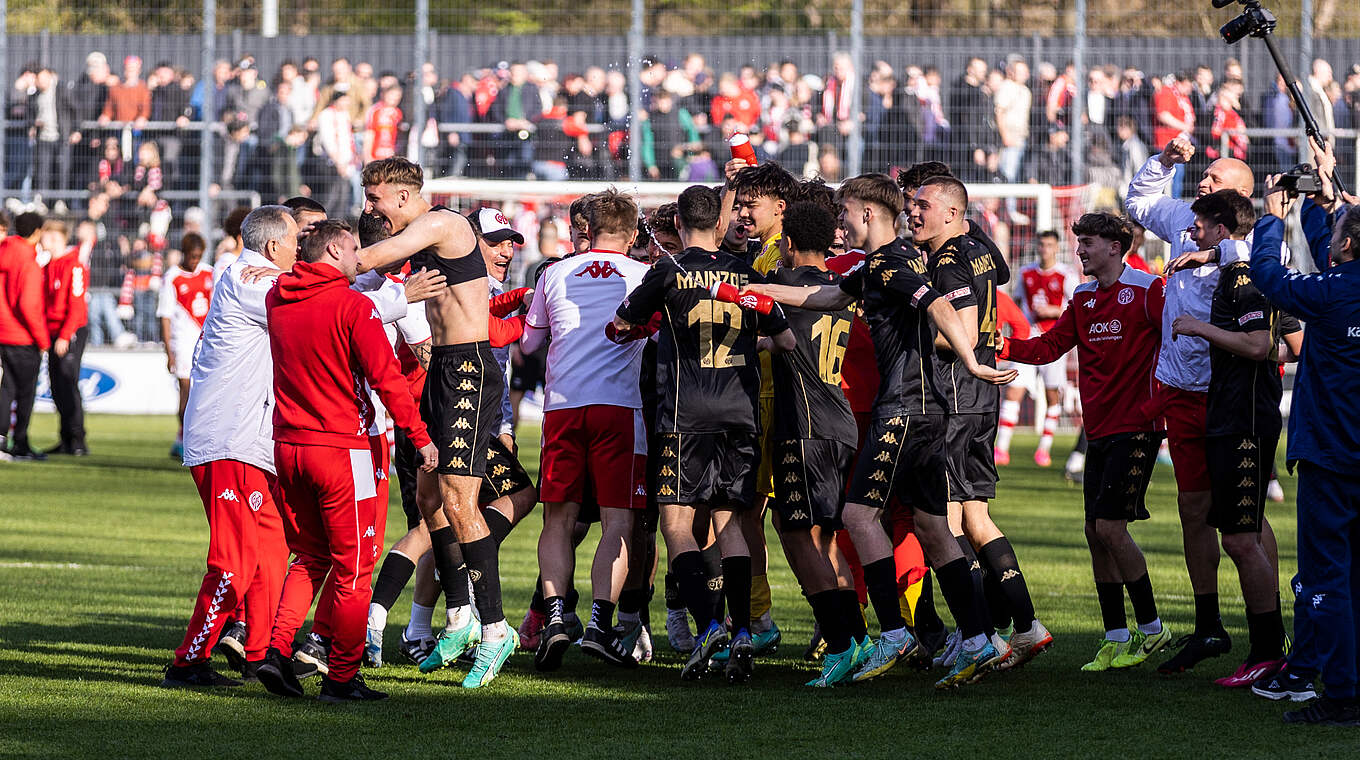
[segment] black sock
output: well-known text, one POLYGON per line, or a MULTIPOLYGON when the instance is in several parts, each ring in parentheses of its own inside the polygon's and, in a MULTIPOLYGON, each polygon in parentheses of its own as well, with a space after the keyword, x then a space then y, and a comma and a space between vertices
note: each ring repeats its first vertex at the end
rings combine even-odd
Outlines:
POLYGON ((483 627, 504 621, 502 606, 498 561, 498 548, 494 540, 490 536, 460 545, 461 546, 468 570, 468 574, 472 581, 475 602, 483 627))
POLYGON ((1201 635, 1207 635, 1217 633, 1224 630, 1219 603, 1219 596, 1217 592, 1194 595, 1195 621, 1194 633, 1201 635))
MULTIPOLYGON (((1007 538, 1002 536, 981 547, 980 556, 1001 595, 999 601, 1009 613, 1008 617, 1013 621, 1015 633, 1026 633, 1031 629, 1035 614, 1031 597, 1014 551, 1007 538)), ((992 606, 993 620, 998 619, 997 607, 992 606)))
POLYGON ((509 534, 514 527, 509 520, 496 509, 488 508, 482 510, 483 517, 493 541, 499 546, 509 534))
POLYGON ((447 526, 430 532, 433 556, 439 575, 439 579, 446 601, 446 607, 452 609, 470 604, 468 584, 468 570, 461 547, 456 541, 452 528, 447 526))
POLYGON ((879 622, 881 631, 890 631, 905 627, 905 621, 901 613, 897 583, 896 567, 892 556, 863 565, 863 573, 870 603, 874 610, 879 622))
POLYGON ((863 640, 867 635, 867 627, 862 608, 859 603, 857 592, 853 589, 842 589, 837 591, 841 601, 839 607, 841 616, 846 623, 849 635, 856 641, 863 640))
POLYGON ((1127 619, 1124 601, 1124 594, 1123 585, 1118 582, 1104 582, 1096 581, 1096 586, 1098 601, 1102 616, 1105 631, 1127 629, 1127 619))
POLYGON ((685 603, 679 592, 679 588, 677 576, 674 572, 666 572, 664 579, 664 599, 667 610, 676 610, 685 609, 685 603))
POLYGON ((589 626, 601 631, 610 630, 613 626, 613 619, 616 606, 615 603, 602 599, 593 599, 592 609, 589 626))
POLYGON ((415 563, 400 553, 394 551, 389 553, 384 560, 374 584, 371 601, 388 610, 394 605, 415 570, 415 563))
POLYGON ((650 628, 650 603, 654 595, 654 586, 649 586, 646 590, 646 596, 640 611, 640 619, 643 625, 650 628))
POLYGON ((1087 447, 1088 441, 1084 427, 1079 431, 1079 435, 1074 447, 1074 451, 1084 454, 1087 452, 1087 447))
POLYGON ((565 614, 565 598, 561 596, 554 596, 546 598, 544 603, 545 615, 547 619, 547 624, 559 623, 563 623, 563 618, 565 614))
POLYGON ((536 579, 535 583, 534 592, 531 598, 530 609, 540 613, 545 613, 546 608, 542 590, 542 578, 540 574, 536 579))
POLYGON ((836 654, 846 651, 850 645, 850 635, 847 625, 849 621, 842 619, 838 607, 840 603, 838 590, 832 589, 807 596, 823 638, 827 643, 827 653, 836 654))
MULTIPOLYGON (((968 563, 970 572, 976 574, 977 591, 976 604, 981 610, 981 622, 984 634, 990 637, 996 630, 993 624, 993 619, 985 592, 983 581, 984 572, 982 564, 970 541, 965 536, 956 536, 956 542, 968 563)), ((953 602, 947 601, 951 606, 951 612, 953 602)))
POLYGON ((1157 608, 1149 575, 1145 573, 1141 578, 1125 584, 1133 607, 1136 621, 1141 625, 1150 623, 1158 618, 1157 608))
POLYGON ((749 630, 751 622, 751 612, 752 562, 749 556, 722 557, 721 563, 723 571, 724 595, 734 631, 739 631, 745 629, 749 630))
POLYGON ((933 598, 933 574, 928 569, 921 581, 921 591, 915 606, 913 617, 917 635, 933 633, 943 634, 945 630, 944 621, 939 617, 933 598))
POLYGON ((579 593, 573 586, 565 596, 565 604, 566 614, 575 616, 579 600, 579 593))
POLYGON ((1284 635, 1281 611, 1278 605, 1275 609, 1260 613, 1247 612, 1247 621, 1251 646, 1247 661, 1251 663, 1256 663, 1277 660, 1283 658, 1283 639, 1284 635))
POLYGON ((648 593, 648 589, 644 588, 635 588, 631 589, 625 589, 621 592, 617 609, 620 614, 639 614, 646 605, 648 593))
POLYGON ((722 568, 720 551, 716 543, 701 551, 702 560, 705 571, 705 582, 710 610, 708 614, 709 619, 722 622, 725 616, 724 611, 724 587, 725 583, 722 568))
POLYGON ((688 551, 678 555, 671 561, 679 598, 687 608, 701 632, 712 622, 713 603, 710 598, 702 554, 696 551, 688 551))
POLYGON ((961 636, 966 639, 986 632, 986 623, 982 616, 983 606, 980 596, 980 578, 970 569, 968 557, 962 557, 935 569, 941 591, 954 618, 961 636))

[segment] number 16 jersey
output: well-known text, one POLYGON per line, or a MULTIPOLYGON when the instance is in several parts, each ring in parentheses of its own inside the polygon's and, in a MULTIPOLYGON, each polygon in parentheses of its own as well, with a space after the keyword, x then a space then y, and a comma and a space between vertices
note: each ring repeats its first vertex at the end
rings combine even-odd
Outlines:
POLYGON ((759 432, 756 410, 760 383, 760 370, 756 347, 758 334, 774 335, 788 327, 780 306, 767 315, 712 299, 709 289, 714 282, 727 282, 739 288, 764 280, 748 264, 727 253, 689 247, 677 256, 660 258, 620 306, 616 314, 632 324, 646 324, 659 311, 662 315, 657 354, 657 388, 659 402, 655 424, 657 433, 759 432))
MULTIPOLYGON (((784 313, 798 343, 793 351, 773 356, 774 393, 774 432, 777 440, 816 439, 837 441, 853 448, 858 438, 855 420, 840 384, 843 359, 854 317, 854 311, 849 307, 835 311, 824 312, 788 307, 784 313)), ((795 286, 838 285, 842 279, 839 274, 809 266, 791 269, 779 268, 770 273, 768 281, 773 284, 795 286)))

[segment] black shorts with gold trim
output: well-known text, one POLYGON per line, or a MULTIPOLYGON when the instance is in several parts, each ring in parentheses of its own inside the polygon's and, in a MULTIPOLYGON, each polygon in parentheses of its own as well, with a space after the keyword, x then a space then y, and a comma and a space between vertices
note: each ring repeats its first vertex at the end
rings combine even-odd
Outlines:
POLYGON ((702 505, 743 510, 751 507, 754 500, 757 469, 759 461, 758 438, 756 433, 734 431, 711 433, 662 433, 657 436, 659 453, 656 457, 657 504, 671 504, 691 506, 702 505))
POLYGON ((433 347, 421 407, 421 417, 438 449, 439 459, 436 472, 440 474, 482 477, 486 472, 489 444, 499 430, 504 380, 502 369, 491 353, 489 341, 433 347))
POLYGON ((946 471, 946 417, 942 415, 898 415, 889 417, 878 417, 872 420, 857 460, 846 502, 877 508, 885 508, 894 494, 903 504, 921 510, 927 514, 943 516, 947 514, 948 490, 946 471))
POLYGON ((1145 504, 1145 495, 1151 478, 1162 436, 1158 431, 1117 434, 1089 439, 1085 465, 1084 485, 1085 519, 1091 521, 1098 519, 1132 521, 1149 519, 1150 515, 1145 504))
POLYGON ((780 529, 785 530, 807 530, 816 525, 828 530, 836 530, 842 527, 841 515, 844 503, 845 484, 854 455, 853 447, 837 441, 812 439, 781 440, 772 449, 772 464, 775 496, 773 507, 780 517, 780 529))
POLYGON ((1271 478, 1278 440, 1278 434, 1268 436, 1250 435, 1218 435, 1206 437, 1206 457, 1211 483, 1211 506, 1207 519, 1208 524, 1225 534, 1260 532, 1262 528, 1267 488, 1271 478))
POLYGON ((485 471, 479 493, 479 504, 485 505, 501 497, 506 496, 535 485, 516 455, 503 444, 499 437, 493 437, 489 443, 485 457, 485 471))

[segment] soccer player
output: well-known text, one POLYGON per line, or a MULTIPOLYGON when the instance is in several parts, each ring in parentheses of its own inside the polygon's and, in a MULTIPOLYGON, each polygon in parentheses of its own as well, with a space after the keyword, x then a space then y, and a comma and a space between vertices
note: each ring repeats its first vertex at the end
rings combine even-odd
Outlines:
POLYGON ((971 340, 956 312, 926 280, 924 260, 896 235, 895 222, 902 211, 903 194, 887 175, 867 174, 845 181, 836 192, 846 247, 869 251, 865 265, 836 285, 796 287, 759 284, 750 289, 787 305, 815 310, 838 310, 860 299, 874 342, 881 380, 869 441, 858 459, 843 517, 863 566, 869 598, 883 631, 874 651, 853 676, 859 682, 883 674, 917 647, 900 611, 892 542, 879 521, 884 508, 894 493, 913 508, 916 529, 963 636, 963 649, 949 675, 935 684, 941 689, 981 677, 983 665, 1000 657, 984 632, 985 618, 980 573, 970 568, 948 526, 945 448, 945 403, 938 385, 931 324, 945 334, 971 373, 993 382, 1007 382, 1015 374, 981 366, 974 357, 971 340))
MULTIPOLYGON (((936 365, 943 372, 940 383, 949 406, 946 431, 950 520, 964 555, 980 561, 983 572, 989 575, 1000 591, 989 600, 991 605, 1002 606, 1015 631, 1009 642, 993 634, 1002 669, 1020 666, 1052 645, 1052 636, 1036 618, 1033 603, 1012 546, 989 515, 988 500, 996 496, 997 474, 993 454, 997 425, 998 389, 970 375, 957 359, 936 365)), ((969 201, 964 184, 953 177, 937 177, 926 180, 917 192, 909 219, 914 239, 926 255, 933 286, 954 306, 975 344, 974 355, 980 365, 995 366, 997 341, 997 268, 990 249, 970 236, 965 214, 969 201)), ((937 336, 936 348, 947 352, 950 346, 937 336)))
POLYGON ((60 441, 47 454, 88 455, 85 438, 83 401, 79 385, 81 361, 88 339, 88 270, 81 261, 79 246, 68 247, 67 225, 63 222, 52 220, 43 225, 42 245, 52 256, 44 270, 47 327, 52 341, 48 357, 48 371, 51 397, 60 417, 60 441))
MULTIPOLYGON (((1206 522, 1213 502, 1205 450, 1205 413, 1210 375, 1209 344, 1202 337, 1175 337, 1170 323, 1183 313, 1207 322, 1219 274, 1217 263, 1206 263, 1196 267, 1179 269, 1168 265, 1165 314, 1155 378, 1163 385, 1155 401, 1163 416, 1176 482, 1186 564, 1194 598, 1195 628, 1173 656, 1159 666, 1159 672, 1176 673, 1192 669, 1198 662, 1230 652, 1231 640, 1221 621, 1217 580, 1219 544, 1217 531, 1206 522)), ((1191 232, 1196 220, 1187 202, 1164 196, 1178 167, 1191 159, 1195 147, 1185 138, 1174 138, 1160 153, 1148 159, 1130 183, 1125 205, 1128 215, 1171 246, 1168 261, 1175 263, 1184 254, 1200 250, 1191 232)), ((1248 165, 1234 158, 1221 158, 1208 165, 1198 186, 1198 197, 1226 188, 1249 198, 1254 188, 1254 177, 1248 165)), ((1274 567, 1278 567, 1278 549, 1268 519, 1262 524, 1262 541, 1274 567)))
POLYGON ((190 467, 210 525, 207 567, 186 635, 165 675, 164 686, 227 686, 240 684, 217 673, 209 664, 209 651, 226 622, 227 614, 244 606, 243 675, 254 676, 265 660, 288 559, 279 497, 275 491, 275 466, 271 419, 274 402, 265 297, 273 281, 245 278, 242 273, 251 266, 287 270, 293 266, 297 249, 297 227, 286 207, 262 205, 247 215, 241 227, 244 248, 235 262, 222 269, 194 356, 184 429, 184 465, 190 467))
POLYGON ((676 226, 686 250, 658 261, 618 309, 613 325, 622 334, 649 323, 657 312, 662 313, 658 359, 658 384, 662 394, 658 412, 658 500, 661 512, 661 527, 683 597, 703 632, 681 675, 688 680, 703 676, 708 661, 728 640, 727 629, 713 615, 705 594, 703 562, 696 538, 711 517, 722 559, 725 595, 734 631, 726 671, 729 681, 746 681, 751 675, 753 648, 750 631, 751 561, 740 524, 740 513, 753 507, 758 435, 756 408, 759 380, 756 345, 757 332, 774 337, 776 345, 788 351, 795 341, 780 310, 756 318, 737 306, 714 300, 708 290, 716 282, 742 287, 760 278, 745 262, 718 250, 722 219, 721 196, 709 187, 691 186, 677 200, 676 226))
POLYGON ((1085 214, 1072 225, 1084 274, 1096 278, 1077 287, 1059 319, 1044 334, 1025 340, 1006 340, 1000 358, 1036 365, 1050 363, 1075 347, 1078 351, 1079 379, 1089 443, 1084 485, 1086 537, 1092 556, 1094 578, 1106 634, 1094 659, 1081 668, 1088 673, 1136 666, 1171 642, 1170 630, 1160 620, 1144 556, 1128 531, 1128 522, 1150 518, 1144 502, 1161 435, 1156 420, 1148 415, 1156 347, 1162 327, 1164 281, 1123 264, 1123 255, 1133 236, 1124 220, 1107 213, 1085 214), (1123 599, 1126 587, 1134 609, 1138 628, 1129 632, 1123 599))
MULTIPOLYGON (((367 687, 359 670, 372 564, 380 554, 387 504, 377 504, 374 461, 368 438, 362 432, 373 423, 376 411, 366 393, 355 394, 356 384, 371 386, 421 453, 426 472, 435 468, 439 455, 422 422, 384 334, 379 314, 369 299, 350 289, 358 268, 358 245, 347 222, 329 219, 310 226, 292 270, 279 276, 266 301, 275 390, 274 439, 280 486, 294 531, 290 533, 289 547, 314 581, 332 573, 334 593, 323 598, 332 646, 319 698, 327 703, 385 699, 387 695, 367 687)), ((278 649, 272 649, 271 660, 259 669, 261 680, 271 691, 301 696, 286 687, 278 669, 278 649)))
POLYGON ((26 212, 15 217, 13 234, 0 243, 0 281, 5 287, 0 293, 0 414, 4 418, 0 428, 10 432, 10 407, 15 404, 13 427, 0 454, 19 459, 44 460, 47 455, 30 447, 28 433, 42 356, 52 345, 44 313, 44 288, 42 271, 36 260, 36 245, 41 239, 44 220, 38 213, 26 212))
MULTIPOLYGON (((849 307, 833 312, 818 312, 790 307, 784 311, 797 342, 794 350, 773 356, 774 409, 770 425, 772 429, 776 524, 787 558, 810 604, 827 647, 821 674, 809 686, 828 687, 847 680, 858 663, 857 655, 869 656, 869 641, 849 574, 839 579, 835 565, 835 531, 840 528, 845 485, 854 455, 858 429, 840 384, 842 362, 855 313, 849 307)), ((812 202, 798 202, 789 207, 784 222, 782 266, 770 273, 769 283, 794 286, 838 284, 842 277, 826 268, 826 253, 834 238, 836 223, 833 214, 812 202)))
POLYGON ((459 610, 453 634, 464 650, 477 645, 476 661, 462 683, 475 689, 491 682, 517 645, 517 633, 506 624, 501 605, 498 548, 479 509, 478 496, 486 469, 490 441, 498 430, 504 377, 488 343, 490 310, 487 295, 487 266, 479 252, 475 233, 466 219, 444 208, 435 208, 419 194, 424 179, 421 167, 399 156, 372 162, 363 171, 367 211, 382 215, 392 236, 360 251, 360 270, 380 268, 415 257, 412 266, 436 269, 446 275, 446 288, 425 306, 434 344, 421 410, 440 451, 439 488, 442 510, 450 526, 430 531, 441 580, 456 578, 458 565, 451 549, 456 541, 472 582, 481 623, 479 631, 468 608, 459 610))
POLYGON ((534 660, 537 670, 557 670, 570 641, 564 619, 567 593, 575 565, 573 536, 588 483, 598 503, 602 533, 591 570, 593 601, 591 617, 580 643, 583 652, 616 666, 636 666, 631 647, 623 647, 612 621, 628 573, 636 516, 646 505, 646 457, 634 452, 639 443, 645 448, 639 380, 642 341, 620 345, 605 336, 618 305, 642 280, 649 268, 627 256, 637 232, 638 207, 631 199, 612 189, 591 196, 587 209, 591 249, 546 269, 536 285, 521 349, 532 354, 550 336, 545 391, 540 495, 544 502, 544 528, 537 545, 547 622, 534 660))
POLYGON ((182 239, 180 248, 182 256, 181 262, 165 273, 158 301, 157 316, 160 321, 162 340, 167 360, 167 369, 176 379, 179 392, 178 414, 180 425, 171 453, 172 457, 183 458, 183 420, 189 394, 194 351, 202 332, 203 325, 208 313, 213 291, 212 268, 202 260, 207 246, 202 237, 196 233, 186 233, 182 239))
MULTIPOLYGON (((1045 230, 1038 234, 1039 261, 1022 268, 1014 288, 1014 299, 1022 309, 1035 331, 1041 333, 1052 328, 1080 279, 1069 268, 1057 262, 1061 241, 1056 231, 1045 230)), ((1062 395, 1067 383, 1067 356, 1021 374, 1016 383, 1007 387, 1000 409, 1000 418, 995 455, 996 464, 1004 466, 1010 463, 1010 442, 1020 411, 1020 402, 1028 389, 1033 388, 1035 370, 1044 387, 1046 412, 1040 440, 1034 456, 1037 466, 1046 467, 1051 466, 1051 448, 1062 411, 1062 395)))
POLYGON ((1235 564, 1245 603, 1251 648, 1245 660, 1233 675, 1215 681, 1228 688, 1250 687, 1255 681, 1272 677, 1284 664, 1284 634, 1276 570, 1261 543, 1261 525, 1282 422, 1280 411, 1282 388, 1278 351, 1280 316, 1251 281, 1245 239, 1256 219, 1250 200, 1233 190, 1222 190, 1199 197, 1191 206, 1196 218, 1194 236, 1201 251, 1217 251, 1226 246, 1235 259, 1221 267, 1207 323, 1187 314, 1178 316, 1172 324, 1175 335, 1203 338, 1209 342, 1211 372, 1206 415, 1206 454, 1213 499, 1207 522, 1221 533, 1223 548, 1235 564))

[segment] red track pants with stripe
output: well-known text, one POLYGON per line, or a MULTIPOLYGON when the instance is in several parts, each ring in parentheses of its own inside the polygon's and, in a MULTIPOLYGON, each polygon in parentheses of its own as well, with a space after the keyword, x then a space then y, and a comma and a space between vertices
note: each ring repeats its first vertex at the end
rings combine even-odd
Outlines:
POLYGON ((229 615, 245 600, 246 644, 247 658, 252 661, 262 660, 268 646, 288 556, 283 521, 278 503, 275 478, 257 467, 233 460, 218 460, 190 468, 203 503, 210 530, 207 567, 184 641, 175 652, 175 665, 206 661, 229 615))
POLYGON ((377 470, 372 451, 318 446, 275 443, 275 457, 285 504, 285 526, 289 547, 296 556, 288 569, 270 644, 286 655, 291 653, 293 641, 317 592, 330 572, 334 591, 323 595, 316 613, 331 637, 329 679, 348 682, 358 672, 364 643, 372 571, 382 549, 386 512, 386 469, 377 470), (384 485, 380 502, 377 483, 384 485), (374 476, 380 470, 381 482, 374 476))

